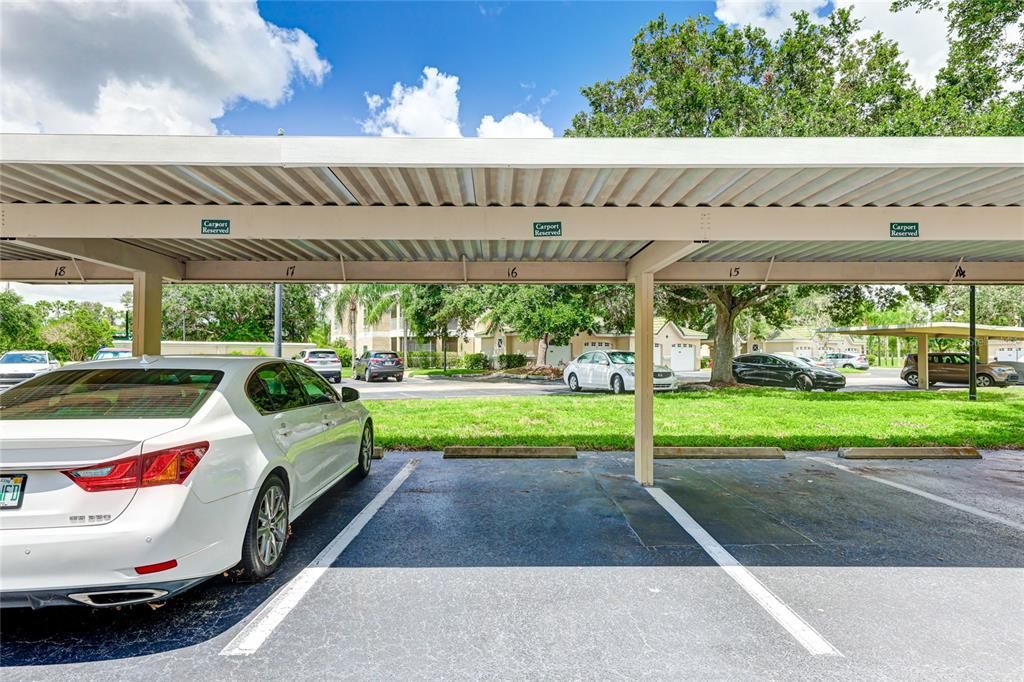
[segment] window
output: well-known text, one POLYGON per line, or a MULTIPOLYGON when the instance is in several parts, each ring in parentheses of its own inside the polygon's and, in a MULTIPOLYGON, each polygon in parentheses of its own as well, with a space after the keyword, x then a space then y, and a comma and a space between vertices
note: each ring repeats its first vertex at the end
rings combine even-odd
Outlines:
POLYGON ((223 375, 221 371, 186 369, 103 369, 99 370, 72 370, 47 373, 14 387, 0 395, 0 419, 130 419, 191 418, 216 388, 223 375))
POLYGON ((781 360, 775 357, 771 356, 763 356, 761 359, 761 364, 773 366, 785 366, 785 363, 781 360))
POLYGON ((583 353, 577 360, 577 364, 592 364, 593 360, 593 353, 583 353))
POLYGON ((22 363, 29 364, 44 364, 48 362, 48 353, 44 352, 29 352, 17 353, 7 352, 0 359, 0 363, 7 364, 18 364, 22 363))
POLYGON ((312 359, 323 360, 330 360, 337 361, 338 357, 335 351, 329 350, 323 351, 308 351, 308 357, 312 359))
POLYGON ((635 364, 635 354, 632 352, 620 352, 611 352, 607 354, 613 364, 635 364))
POLYGON ((263 413, 283 411, 306 406, 307 402, 304 391, 282 362, 260 366, 252 375, 246 385, 246 393, 255 406, 263 413))
POLYGON ((748 355, 736 358, 736 361, 743 364, 763 364, 761 356, 748 355))
POLYGON ((338 398, 337 393, 314 371, 303 365, 288 365, 301 385, 309 404, 326 404, 337 402, 338 398))
POLYGON ((388 360, 394 360, 398 358, 397 354, 393 352, 376 352, 372 353, 372 358, 378 358, 388 360))

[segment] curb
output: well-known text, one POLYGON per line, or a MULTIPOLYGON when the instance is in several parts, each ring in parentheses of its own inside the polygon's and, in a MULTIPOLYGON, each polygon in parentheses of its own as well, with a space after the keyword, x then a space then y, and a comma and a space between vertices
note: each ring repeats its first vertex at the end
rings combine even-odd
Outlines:
POLYGON ((517 446, 497 447, 451 446, 444 449, 443 459, 452 459, 493 458, 516 459, 577 459, 577 452, 574 447, 521 447, 517 446))
POLYGON ((857 448, 843 448, 839 450, 839 457, 846 459, 872 460, 895 459, 983 459, 980 454, 974 447, 880 447, 876 448, 865 447, 857 448))
POLYGON ((786 459, 783 451, 777 447, 654 447, 654 459, 786 459))

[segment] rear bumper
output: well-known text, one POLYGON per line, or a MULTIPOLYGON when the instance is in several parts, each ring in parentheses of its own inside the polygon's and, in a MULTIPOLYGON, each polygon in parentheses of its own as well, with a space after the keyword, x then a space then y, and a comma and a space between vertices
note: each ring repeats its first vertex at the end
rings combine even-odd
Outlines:
POLYGON ((35 529, 0 529, 0 605, 38 607, 59 603, 89 603, 68 595, 107 590, 167 590, 142 601, 165 598, 232 567, 239 561, 244 530, 251 508, 251 490, 204 504, 186 486, 160 486, 142 490, 123 513, 113 521, 101 525, 35 529), (155 573, 139 575, 134 568, 173 560, 178 563, 175 567, 155 573))
POLYGON ((372 378, 381 377, 389 377, 403 375, 404 373, 404 367, 378 367, 376 368, 371 366, 367 369, 372 378))
POLYGON ((109 585, 77 587, 73 589, 25 591, 8 591, 0 592, 0 609, 15 608, 27 608, 38 609, 53 606, 80 606, 85 605, 100 608, 109 608, 131 604, 136 604, 169 599, 209 578, 203 577, 186 580, 144 583, 113 587, 109 585))

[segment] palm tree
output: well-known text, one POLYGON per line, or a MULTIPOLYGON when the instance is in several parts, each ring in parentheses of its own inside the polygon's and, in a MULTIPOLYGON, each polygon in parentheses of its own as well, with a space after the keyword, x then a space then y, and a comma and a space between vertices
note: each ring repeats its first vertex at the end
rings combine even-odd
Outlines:
MULTIPOLYGON (((327 298, 327 306, 339 320, 348 318, 349 333, 353 365, 357 357, 356 348, 357 341, 356 326, 357 309, 360 304, 364 307, 364 320, 367 325, 373 325, 386 313, 395 307, 408 308, 412 299, 412 285, 402 284, 383 284, 362 283, 344 285, 327 298)), ((403 314, 405 323, 403 347, 405 365, 408 366, 408 342, 409 331, 408 318, 403 314)))

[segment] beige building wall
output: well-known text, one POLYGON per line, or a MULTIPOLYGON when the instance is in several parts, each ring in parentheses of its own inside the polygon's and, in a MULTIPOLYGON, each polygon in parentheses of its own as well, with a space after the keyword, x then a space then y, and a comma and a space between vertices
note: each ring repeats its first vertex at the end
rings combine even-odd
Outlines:
MULTIPOLYGON (((273 342, 222 342, 176 341, 162 340, 161 345, 161 355, 229 355, 234 354, 253 355, 260 351, 267 356, 273 356, 274 348, 273 342)), ((316 348, 316 344, 308 343, 294 343, 284 342, 282 346, 283 357, 292 358, 303 350, 316 348)), ((130 340, 118 340, 113 343, 114 348, 131 350, 132 344, 130 340)))

